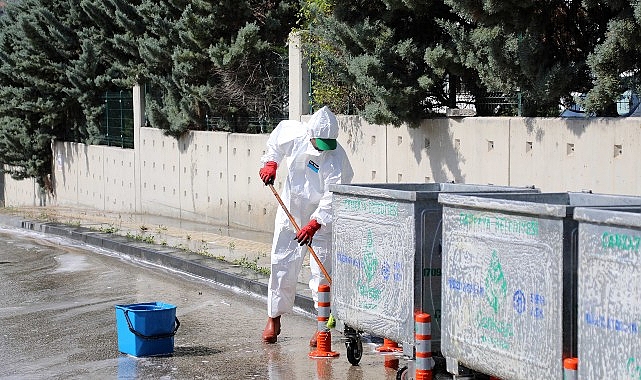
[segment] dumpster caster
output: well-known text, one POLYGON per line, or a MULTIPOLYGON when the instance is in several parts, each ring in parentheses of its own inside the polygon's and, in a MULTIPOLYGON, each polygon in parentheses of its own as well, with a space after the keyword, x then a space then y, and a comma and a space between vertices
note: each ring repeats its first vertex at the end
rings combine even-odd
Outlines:
POLYGON ((347 354, 348 361, 354 366, 358 365, 362 357, 363 351, 361 338, 357 331, 345 325, 345 333, 344 331, 346 341, 345 343, 347 354))
POLYGON ((348 338, 346 345, 348 361, 354 366, 358 365, 362 357, 363 350, 362 346, 362 342, 360 338, 348 338))
POLYGON ((405 366, 397 370, 396 379, 397 380, 407 380, 408 378, 408 366, 405 366))

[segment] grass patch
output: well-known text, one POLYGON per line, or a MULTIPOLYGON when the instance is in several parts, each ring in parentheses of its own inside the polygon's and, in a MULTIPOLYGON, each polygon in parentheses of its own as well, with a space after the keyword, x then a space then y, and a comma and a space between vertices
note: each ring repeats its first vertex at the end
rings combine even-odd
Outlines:
POLYGON ((254 260, 250 260, 246 257, 242 257, 244 258, 234 260, 232 264, 238 265, 241 267, 246 268, 265 275, 269 275, 270 273, 270 269, 263 267, 258 266, 258 258, 252 259, 254 260))
POLYGON ((97 231, 104 233, 109 233, 114 234, 118 232, 119 230, 119 228, 111 224, 107 226, 102 226, 98 228, 97 227, 97 231))

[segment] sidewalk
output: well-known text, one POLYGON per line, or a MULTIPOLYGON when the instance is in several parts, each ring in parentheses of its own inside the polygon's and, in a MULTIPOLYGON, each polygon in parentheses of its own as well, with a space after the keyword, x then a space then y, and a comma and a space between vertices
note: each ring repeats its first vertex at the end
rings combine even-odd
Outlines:
MULTIPOLYGON (((68 207, 47 206, 43 207, 16 207, 0 208, 0 225, 23 228, 63 236, 92 245, 119 252, 139 259, 179 270, 226 285, 266 297, 270 263, 271 234, 154 215, 108 212, 99 210, 68 207)), ((316 314, 308 285, 310 276, 308 254, 300 274, 295 306, 308 313, 316 314)))

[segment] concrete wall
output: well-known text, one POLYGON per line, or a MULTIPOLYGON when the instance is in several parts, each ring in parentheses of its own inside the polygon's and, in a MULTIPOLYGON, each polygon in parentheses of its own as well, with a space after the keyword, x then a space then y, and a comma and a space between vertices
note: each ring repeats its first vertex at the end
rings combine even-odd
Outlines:
POLYGON ((20 206, 20 205, 43 206, 50 204, 51 197, 46 196, 41 190, 34 179, 27 179, 19 181, 14 180, 8 175, 4 173, 5 181, 4 193, 5 201, 5 207, 20 206))
POLYGON ((55 189, 53 203, 63 206, 72 206, 87 207, 117 211, 135 211, 135 197, 131 197, 135 189, 134 174, 134 151, 130 149, 124 149, 102 146, 97 146, 65 142, 55 142, 53 146, 54 165, 53 174, 55 189))
MULTIPOLYGON (((464 118, 427 120, 417 129, 372 125, 357 117, 340 116, 341 131, 339 140, 347 152, 355 173, 354 183, 447 182, 520 186, 534 185, 546 192, 590 190, 601 193, 641 195, 641 168, 640 164, 641 118, 589 119, 464 118)), ((63 206, 88 207, 109 211, 156 214, 265 231, 270 231, 278 205, 272 193, 259 181, 258 172, 268 135, 252 135, 217 132, 191 132, 179 140, 164 135, 160 130, 142 127, 135 150, 61 142, 54 143, 54 175, 55 197, 44 197, 33 180, 17 181, 5 176, 6 206, 57 204, 63 206)), ((286 168, 280 167, 275 187, 281 190, 286 168)))
POLYGON ((517 119, 511 121, 509 182, 515 185, 529 183, 536 184, 549 191, 582 190, 591 190, 595 192, 641 195, 641 166, 639 162, 641 155, 641 118, 621 118, 613 119, 603 118, 586 120, 542 119, 517 119))

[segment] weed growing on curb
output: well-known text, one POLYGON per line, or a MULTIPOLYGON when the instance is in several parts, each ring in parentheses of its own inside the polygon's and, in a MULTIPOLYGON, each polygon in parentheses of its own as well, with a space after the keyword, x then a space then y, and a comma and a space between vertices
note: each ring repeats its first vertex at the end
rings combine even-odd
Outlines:
POLYGON ((257 261, 258 263, 258 258, 256 258, 250 261, 245 255, 243 258, 234 260, 232 264, 238 265, 241 267, 249 269, 265 275, 269 275, 270 273, 270 269, 263 267, 258 266, 257 261))
POLYGON ((100 226, 97 230, 97 231, 105 233, 109 233, 114 234, 118 232, 119 230, 117 227, 111 224, 110 225, 106 227, 104 226, 100 226))

